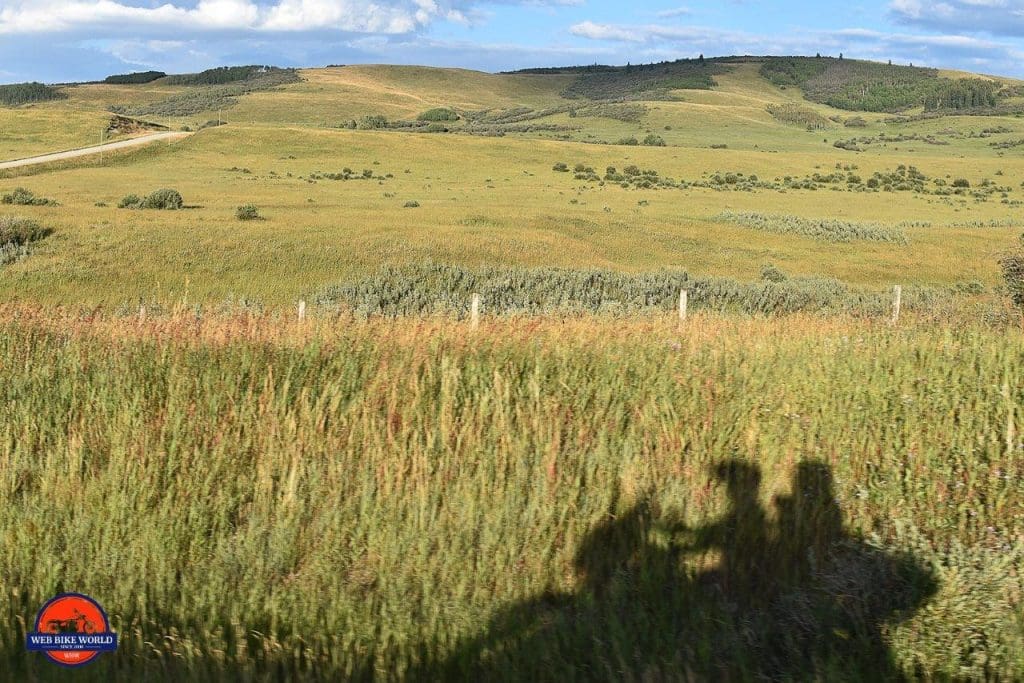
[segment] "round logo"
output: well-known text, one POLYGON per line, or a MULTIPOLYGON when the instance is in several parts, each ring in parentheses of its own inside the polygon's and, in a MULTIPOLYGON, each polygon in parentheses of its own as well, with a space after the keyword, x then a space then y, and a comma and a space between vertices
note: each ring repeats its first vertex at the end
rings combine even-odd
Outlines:
POLYGON ((65 593, 57 596, 46 603, 38 613, 34 626, 34 631, 27 635, 27 648, 31 651, 42 651, 52 662, 71 667, 81 666, 92 661, 102 652, 116 651, 117 635, 111 631, 107 616, 100 604, 88 596, 76 593, 65 593))

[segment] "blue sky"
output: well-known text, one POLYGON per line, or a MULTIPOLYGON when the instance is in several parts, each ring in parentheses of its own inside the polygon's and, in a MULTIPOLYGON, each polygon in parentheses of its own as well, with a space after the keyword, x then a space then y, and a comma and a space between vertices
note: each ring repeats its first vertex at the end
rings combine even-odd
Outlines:
POLYGON ((225 64, 267 63, 283 66, 316 66, 347 63, 397 63, 454 66, 491 71, 567 64, 645 62, 700 55, 831 54, 1024 77, 1024 0, 855 0, 836 4, 793 0, 657 0, 646 2, 597 0, 0 0, 0 82, 91 80, 115 73, 152 69, 182 73, 225 64))

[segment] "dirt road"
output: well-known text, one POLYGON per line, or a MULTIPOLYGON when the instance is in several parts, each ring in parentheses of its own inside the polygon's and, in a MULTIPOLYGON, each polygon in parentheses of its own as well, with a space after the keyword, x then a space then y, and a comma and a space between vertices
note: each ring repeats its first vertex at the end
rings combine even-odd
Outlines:
POLYGON ((191 133, 181 132, 161 132, 135 138, 113 142, 86 148, 53 153, 16 160, 0 162, 0 170, 47 163, 97 154, 108 151, 113 151, 142 145, 163 140, 169 141, 187 137, 191 133))

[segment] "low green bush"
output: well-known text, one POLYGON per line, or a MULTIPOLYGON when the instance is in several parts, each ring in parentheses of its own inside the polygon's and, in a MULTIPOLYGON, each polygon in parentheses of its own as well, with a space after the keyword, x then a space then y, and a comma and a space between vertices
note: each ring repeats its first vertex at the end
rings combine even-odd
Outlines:
POLYGON ((56 206, 59 204, 55 200, 35 196, 33 192, 22 187, 18 187, 10 193, 4 194, 0 199, 0 203, 8 205, 33 206, 56 206))
POLYGON ((171 210, 179 210, 183 208, 183 199, 181 194, 177 190, 165 188, 157 190, 152 193, 143 200, 141 208, 146 209, 171 210))
POLYGON ((235 215, 238 220, 246 221, 257 220, 261 218, 258 208, 252 204, 248 204, 237 207, 235 215))
POLYGON ((454 110, 447 108, 434 108, 422 113, 417 116, 417 121, 436 122, 458 121, 460 117, 454 110))
POLYGON ((141 209, 174 210, 178 210, 182 209, 184 205, 182 196, 177 190, 164 188, 156 191, 144 198, 134 194, 127 195, 118 203, 118 208, 141 209))

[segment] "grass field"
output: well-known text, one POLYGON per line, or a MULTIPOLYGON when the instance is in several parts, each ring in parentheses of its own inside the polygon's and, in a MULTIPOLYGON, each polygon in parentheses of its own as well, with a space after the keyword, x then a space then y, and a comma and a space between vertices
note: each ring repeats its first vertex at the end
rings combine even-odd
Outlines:
MULTIPOLYGON (((22 187, 55 205, 0 205, 0 213, 34 220, 42 239, 12 246, 0 282, 0 669, 17 680, 54 680, 64 673, 23 650, 31 618, 46 599, 65 589, 89 593, 108 607, 121 648, 79 672, 84 680, 899 680, 1024 679, 1023 359, 1020 315, 1009 304, 998 261, 1024 232, 1024 121, 1017 116, 915 116, 839 111, 770 84, 749 60, 728 65, 710 90, 675 91, 675 99, 598 103, 561 97, 574 76, 375 66, 304 70, 300 82, 240 96, 236 105, 186 116, 143 117, 174 130, 226 119, 181 141, 0 173, 0 197, 22 187), (186 206, 174 211, 117 208, 123 197, 178 190, 186 206), (459 113, 449 132, 411 132, 417 115, 441 106, 459 113), (681 326, 672 314, 681 281, 691 288, 691 317, 681 326), (484 292, 483 322, 475 329, 464 318, 471 290, 484 292), (889 323, 890 291, 904 286, 904 317, 889 323), (236 209, 256 204, 261 219, 239 221, 236 209), (377 115, 406 129, 372 129, 377 115), (665 146, 616 144, 652 136, 665 146), (295 320, 299 300, 310 302, 306 321, 295 320)), ((64 100, 0 111, 0 159, 16 158, 95 143, 116 106, 156 105, 190 90, 157 82, 139 86, 77 85, 64 100)))
POLYGON ((848 681, 916 673, 945 679, 1024 676, 1020 622, 1022 483, 1019 413, 1024 395, 1020 331, 910 322, 902 329, 839 318, 795 317, 757 321, 698 316, 683 330, 660 320, 486 321, 476 333, 446 321, 284 323, 273 317, 240 316, 197 321, 191 314, 143 323, 5 308, 0 333, 4 370, 0 526, 7 550, 0 559, 0 613, 9 625, 0 641, 4 669, 18 678, 48 680, 61 672, 22 653, 24 618, 52 593, 74 587, 107 604, 123 641, 120 652, 81 673, 91 678, 315 678, 492 677, 710 678, 792 674, 848 681), (773 564, 743 560, 760 544, 773 564), (735 458, 749 465, 723 473, 718 464, 735 458), (776 590, 784 597, 774 608, 760 599, 776 590), (715 598, 721 580, 732 590, 715 598))

